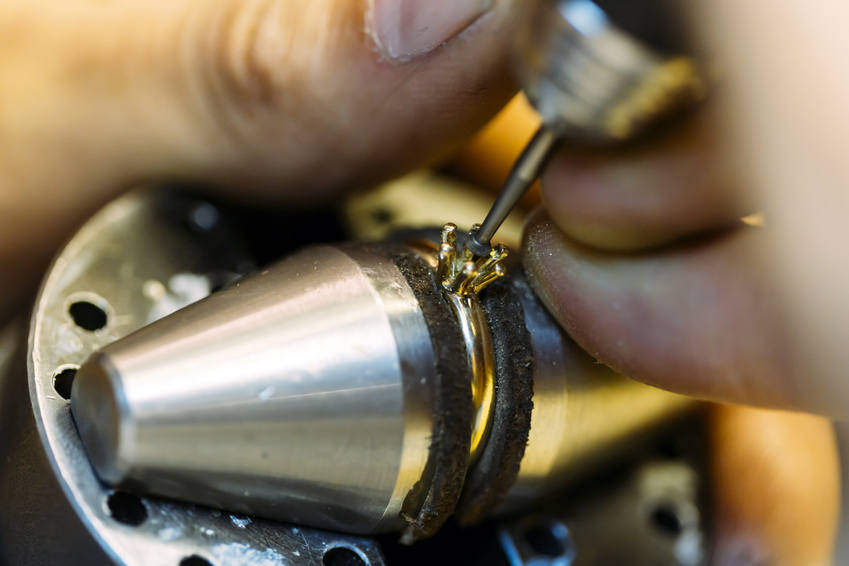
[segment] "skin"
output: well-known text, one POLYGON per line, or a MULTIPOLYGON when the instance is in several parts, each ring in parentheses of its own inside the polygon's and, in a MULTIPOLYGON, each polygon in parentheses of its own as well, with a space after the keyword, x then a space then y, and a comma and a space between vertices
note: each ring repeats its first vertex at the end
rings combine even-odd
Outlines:
POLYGON ((700 15, 707 41, 726 66, 726 78, 711 105, 688 123, 643 147, 604 152, 574 151, 555 160, 542 181, 547 214, 534 217, 528 230, 526 263, 537 277, 537 288, 552 311, 586 349, 616 369, 659 386, 707 399, 814 412, 840 418, 849 417, 849 380, 844 378, 849 352, 843 345, 843 323, 849 315, 845 289, 849 273, 849 260, 834 250, 848 235, 843 213, 849 205, 849 163, 838 150, 849 142, 849 73, 840 56, 849 51, 849 38, 833 26, 849 9, 839 1, 783 2, 780 7, 724 2, 705 2, 700 15), (767 229, 744 229, 736 220, 755 211, 765 212, 767 229), (648 332, 640 321, 651 321, 648 332))
POLYGON ((201 182, 241 198, 261 199, 291 205, 330 199, 344 190, 369 186, 438 160, 483 124, 515 91, 504 55, 510 29, 507 5, 491 10, 474 28, 453 41, 458 48, 402 65, 383 61, 364 32, 363 5, 345 0, 302 3, 261 0, 216 2, 214 6, 195 0, 172 2, 73 0, 56 5, 48 1, 2 0, 0 26, 3 48, 0 57, 0 199, 2 287, 6 290, 0 308, 14 306, 31 290, 48 259, 70 231, 102 204, 133 185, 150 180, 173 179, 201 182))
MULTIPOLYGON (((294 206, 335 198, 344 191, 371 186, 413 168, 437 162, 487 121, 514 92, 506 57, 517 7, 503 0, 461 34, 432 53, 401 64, 382 58, 364 28, 364 4, 350 1, 200 0, 0 0, 0 289, 0 321, 11 316, 31 297, 52 253, 90 213, 133 185, 162 179, 198 182, 231 196, 294 206)), ((849 161, 841 157, 849 135, 849 79, 839 54, 847 52, 848 35, 837 29, 849 10, 837 0, 770 2, 767 22, 761 4, 720 0, 703 5, 704 36, 728 65, 728 84, 712 106, 675 130, 640 147, 606 153, 565 148, 542 179, 546 208, 529 220, 524 262, 542 299, 571 335, 603 363, 654 385, 708 399, 846 417, 842 322, 849 318, 845 287, 849 260, 830 251, 845 238, 849 161), (741 227, 737 219, 758 209, 767 211, 769 227, 758 230, 741 227), (800 41, 785 41, 790 28, 800 41)), ((736 408, 717 409, 711 418, 719 564, 746 564, 739 556, 765 557, 768 564, 821 564, 827 562, 835 531, 839 483, 833 434, 827 421, 814 416, 736 408)))

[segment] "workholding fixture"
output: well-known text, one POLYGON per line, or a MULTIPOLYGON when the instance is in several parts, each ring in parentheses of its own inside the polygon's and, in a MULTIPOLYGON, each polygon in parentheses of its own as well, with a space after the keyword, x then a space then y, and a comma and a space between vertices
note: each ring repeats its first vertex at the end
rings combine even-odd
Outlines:
MULTIPOLYGON (((263 378, 260 373, 248 374, 244 388, 253 393, 218 398, 219 410, 199 414, 221 432, 215 415, 230 423, 225 434, 210 435, 196 413, 176 411, 157 428, 119 429, 116 441, 132 441, 136 433, 174 434, 181 452, 153 454, 161 460, 187 462, 176 478, 185 488, 178 499, 206 492, 217 483, 235 499, 244 483, 276 498, 278 511, 317 516, 337 524, 351 518, 350 529, 372 529, 408 500, 394 485, 416 485, 415 479, 402 475, 402 462, 426 462, 417 493, 427 489, 431 520, 418 508, 420 525, 435 528, 455 508, 468 521, 504 494, 487 486, 506 487, 513 471, 500 465, 503 454, 517 454, 516 446, 504 443, 506 427, 521 434, 528 422, 512 429, 506 387, 523 387, 523 381, 505 381, 499 366, 515 347, 531 347, 534 397, 527 444, 514 482, 495 513, 535 511, 506 525, 502 545, 529 561, 536 553, 521 536, 526 529, 556 533, 563 554, 605 557, 620 556, 607 540, 627 540, 627 554, 634 564, 697 564, 702 541, 697 478, 684 462, 665 461, 608 485, 592 481, 580 498, 552 499, 558 487, 630 452, 652 454, 653 431, 689 408, 691 401, 623 379, 593 360, 562 335, 515 270, 484 292, 483 313, 491 330, 496 370, 489 432, 475 463, 471 463, 473 419, 483 412, 472 391, 472 375, 458 324, 427 329, 429 344, 407 343, 424 321, 446 321, 455 315, 445 300, 418 302, 417 293, 444 294, 433 277, 435 230, 429 240, 410 241, 412 246, 324 246, 300 253, 253 280, 307 276, 319 285, 298 287, 300 296, 317 297, 312 306, 340 304, 339 295, 361 294, 361 306, 346 305, 334 313, 361 313, 346 320, 350 342, 330 345, 331 353, 295 350, 307 369, 324 368, 306 392, 305 372, 276 376, 276 390, 249 388, 263 378), (328 365, 370 328, 379 328, 387 356, 366 362, 359 352, 345 393, 328 365), (454 454, 456 465, 439 485, 465 474, 459 503, 456 490, 438 498, 433 466, 449 463, 432 456, 438 448, 454 454), (321 469, 307 467, 309 458, 327 459, 331 449, 346 450, 345 438, 355 442, 350 461, 321 469), (668 517, 671 508, 682 526, 673 535, 652 525, 656 512, 668 517), (239 477, 226 472, 244 464, 227 452, 234 448, 261 466, 239 477), (249 440, 252 431, 263 433, 271 453, 249 440), (409 413, 404 401, 417 392, 424 395, 409 413), (317 276, 314 258, 333 258, 317 276), (332 514, 342 501, 358 513, 332 514), (338 285, 344 274, 356 282, 346 291, 338 285), (373 429, 391 444, 369 443, 373 429), (412 300, 403 310, 386 311, 383 306, 400 306, 404 297, 412 300), (455 411, 437 428, 436 420, 448 407, 455 411), (688 560, 677 560, 682 543, 691 550, 688 560), (442 383, 420 381, 440 370, 442 383), (524 344, 499 338, 524 335, 524 344), (414 324, 406 331, 396 323, 404 319, 414 324), (232 420, 242 407, 247 421, 232 420), (292 411, 268 411, 267 407, 286 406, 292 411), (381 403, 361 404, 375 394, 381 403), (334 402, 320 411, 322 397, 334 402), (196 444, 181 442, 196 433, 196 444), (517 307, 515 315, 496 314, 517 307), (427 426, 438 432, 428 439, 427 426), (279 468, 265 464, 272 457, 279 468)), ((85 452, 68 400, 83 380, 77 369, 92 353, 200 298, 252 267, 236 233, 226 230, 226 216, 208 203, 170 193, 133 194, 110 204, 90 220, 65 247, 46 277, 32 317, 29 345, 15 326, 0 334, 0 446, 7 458, 0 463, 0 564, 126 565, 183 566, 347 564, 378 566, 387 564, 375 539, 320 530, 148 495, 144 483, 125 480, 118 489, 99 481, 85 452)), ((221 370, 186 367, 199 382, 198 392, 214 390, 221 370)), ((164 387, 179 388, 190 376, 180 374, 164 387)), ((404 517, 396 517, 395 526, 416 533, 404 517)), ((188 395, 183 402, 202 404, 203 395, 188 395)), ((449 550, 457 541, 457 531, 445 535, 449 550)), ((209 298, 208 302, 236 289, 235 283, 209 298)), ((169 476, 149 470, 156 484, 169 476)), ((256 321, 244 317, 246 333, 256 321)), ((242 493, 245 507, 256 500, 242 493)), ((405 557, 391 564, 411 564, 405 557)))
POLYGON ((453 514, 463 523, 474 522, 497 509, 538 498, 615 451, 621 444, 689 406, 690 401, 619 377, 581 352, 547 314, 518 269, 479 296, 446 289, 438 278, 440 248, 435 240, 420 239, 405 244, 352 244, 310 247, 99 350, 78 369, 71 397, 72 412, 84 445, 100 478, 116 488, 151 493, 240 513, 358 534, 403 530, 408 541, 431 535, 453 514))
MULTIPOLYGON (((664 423, 688 410, 693 402, 619 377, 581 351, 561 330, 539 302, 518 265, 506 271, 507 249, 490 243, 495 230, 540 171, 556 142, 563 137, 590 143, 626 139, 704 94, 696 64, 651 39, 670 36, 620 28, 620 14, 634 10, 626 0, 604 2, 607 13, 588 0, 539 0, 531 4, 517 43, 517 72, 544 121, 483 224, 463 233, 454 226, 394 242, 311 246, 243 279, 251 263, 213 206, 169 193, 135 194, 108 205, 73 238, 48 272, 31 323, 26 369, 7 370, 28 375, 32 409, 19 403, 0 413, 2 441, 10 457, 0 477, 5 509, 0 512, 0 541, 12 562, 80 564, 330 564, 328 557, 377 566, 384 560, 374 540, 352 535, 399 531, 406 543, 432 536, 453 515, 465 526, 486 517, 523 510, 634 447, 664 423), (282 524, 280 520, 334 531, 282 524)), ((696 550, 681 564, 701 561, 699 517, 691 501, 678 497, 685 528, 675 541, 696 550)), ((502 542, 516 556, 530 556, 517 527, 504 528, 502 542)), ((23 381, 10 381, 13 400, 25 395, 23 381)), ((566 532, 556 521, 550 529, 565 546, 566 532)), ((0 363, 10 335, 0 335, 0 363)), ((693 480, 678 491, 693 495, 693 480)))
POLYGON ((100 350, 79 369, 71 399, 74 418, 95 471, 108 484, 259 516, 359 534, 403 530, 407 542, 432 535, 452 514, 469 524, 512 502, 511 489, 526 494, 528 482, 560 484, 577 468, 590 466, 597 455, 681 405, 681 399, 622 380, 599 368, 591 383, 571 369, 581 356, 540 305, 518 269, 504 282, 506 248, 489 244, 494 232, 535 177, 557 138, 624 140, 701 93, 703 89, 691 60, 662 54, 617 28, 605 12, 589 0, 560 0, 534 3, 518 42, 520 78, 545 123, 520 160, 484 224, 458 236, 457 226, 446 225, 439 241, 311 247, 100 350), (544 427, 532 425, 534 415, 559 414, 544 427), (627 411, 613 409, 626 389, 627 411), (546 461, 541 471, 532 463, 546 461))
POLYGON ((98 480, 85 453, 70 410, 69 397, 77 368, 92 352, 201 297, 254 267, 238 233, 228 227, 216 208, 208 202, 167 192, 137 192, 109 204, 91 219, 69 241, 47 273, 32 313, 25 312, 18 323, 0 333, 0 453, 0 563, 4 566, 105 566, 117 564, 137 566, 292 566, 322 563, 325 556, 358 557, 368 566, 385 565, 378 544, 370 539, 295 526, 111 489, 98 480))

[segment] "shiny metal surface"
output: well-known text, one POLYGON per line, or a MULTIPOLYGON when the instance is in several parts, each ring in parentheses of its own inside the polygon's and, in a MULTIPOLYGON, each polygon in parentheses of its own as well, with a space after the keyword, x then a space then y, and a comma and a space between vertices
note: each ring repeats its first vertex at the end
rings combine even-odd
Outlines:
POLYGON ((473 233, 469 239, 468 244, 471 250, 478 255, 486 255, 489 251, 491 241, 496 232, 509 215, 516 205, 539 176, 561 134, 558 128, 544 123, 534 135, 512 169, 506 181, 495 202, 482 223, 480 229, 473 233))
POLYGON ((566 336, 523 280, 515 278, 511 280, 524 307, 526 325, 531 333, 536 367, 530 435, 517 480, 501 507, 500 512, 513 511, 529 505, 573 482, 621 452, 634 442, 675 417, 692 409, 696 405, 692 399, 650 387, 624 377, 595 361, 566 336))
MULTIPOLYGON (((435 353, 428 324, 404 275, 378 246, 313 247, 107 346, 119 334, 110 326, 91 334, 103 349, 78 371, 72 396, 73 412, 95 466, 104 478, 126 489, 159 494, 245 513, 358 532, 396 531, 403 527, 402 504, 418 481, 430 482, 434 472, 426 467, 434 421, 435 353)), ((530 437, 518 478, 502 509, 511 510, 541 499, 615 454, 666 418, 691 406, 688 400, 626 380, 594 362, 566 338, 519 275, 510 282, 520 297, 535 359, 534 400, 530 437)), ((69 300, 83 296, 104 306, 115 324, 130 307, 112 299, 98 281, 65 288, 56 313, 67 321, 69 300)), ((133 325, 150 318, 153 307, 138 307, 139 289, 146 302, 163 297, 149 268, 134 266, 128 302, 135 310, 133 325)), ((493 412, 485 386, 499 381, 477 379, 480 446, 487 446, 487 426, 493 412)), ((481 313, 457 309, 472 330, 489 330, 481 313)), ((66 364, 79 364, 84 355, 77 351, 73 357, 51 359, 53 371, 66 364)), ((468 379, 473 380, 475 363, 492 359, 484 350, 469 359, 468 379)), ((470 345, 490 343, 480 335, 466 341, 470 345)), ((415 512, 407 500, 404 513, 415 512)))
MULTIPOLYGON (((410 286, 393 262, 378 247, 318 247, 306 249, 282 262, 105 347, 78 370, 72 401, 76 422, 98 473, 109 483, 239 512, 362 534, 403 528, 402 505, 419 480, 430 481, 426 466, 434 419, 435 354, 426 321, 410 286)), ((510 281, 521 300, 535 358, 534 399, 530 436, 517 480, 501 508, 509 511, 537 501, 595 468, 660 423, 692 406, 692 401, 623 378, 595 362, 565 336, 518 273, 510 281)), ((474 457, 486 445, 493 412, 492 392, 498 378, 493 373, 490 331, 477 298, 447 295, 468 348, 468 374, 475 393, 474 457)))
POLYGON ((567 138, 585 141, 616 141, 632 137, 659 117, 704 96, 705 86, 696 63, 692 58, 676 53, 658 52, 619 29, 597 5, 589 0, 533 0, 527 7, 528 18, 517 39, 516 69, 525 92, 548 126, 560 129, 567 138))
POLYGON ((445 297, 454 310, 455 315, 466 345, 467 357, 470 370, 473 401, 476 412, 473 423, 471 446, 470 465, 474 465, 488 439, 494 404, 494 363, 491 336, 479 298, 475 295, 463 296, 446 292, 445 297))
POLYGON ((3 389, 0 443, 8 459, 0 464, 0 564, 127 565, 178 566, 193 555, 215 566, 231 565, 278 566, 320 564, 329 550, 339 547, 371 566, 385 564, 378 545, 370 539, 320 531, 151 497, 114 492, 98 480, 85 453, 66 401, 54 388, 53 378, 57 368, 80 365, 93 351, 206 294, 221 274, 234 271, 248 260, 236 244, 237 239, 219 226, 196 226, 191 219, 196 208, 211 206, 201 201, 153 193, 135 193, 110 204, 88 222, 62 251, 46 278, 32 320, 29 353, 13 364, 9 377, 0 380, 3 389), (80 327, 69 314, 68 305, 82 297, 95 300, 109 311, 106 326, 93 332, 80 327), (29 379, 23 362, 28 359, 29 379))
MULTIPOLYGON (((475 411, 471 439, 470 467, 475 464, 488 439, 494 407, 494 357, 492 339, 488 323, 477 291, 467 294, 459 294, 448 290, 444 283, 448 277, 446 272, 452 262, 444 253, 444 246, 428 240, 417 240, 408 243, 408 247, 429 264, 434 271, 437 281, 443 281, 443 297, 451 308, 464 341, 467 362, 470 375, 472 398, 475 411)), ((442 240, 446 239, 446 234, 455 234, 457 229, 456 225, 448 224, 442 229, 442 240)), ((457 248, 452 245, 450 252, 455 252, 457 248)))
POLYGON ((235 511, 338 530, 363 533, 399 529, 403 524, 401 503, 424 472, 432 431, 434 360, 426 323, 412 290, 387 255, 322 246, 308 249, 103 349, 79 369, 72 399, 73 412, 87 449, 101 478, 113 485, 140 485, 150 492, 235 511))
POLYGON ((672 461, 649 458, 636 466, 586 490, 578 496, 556 499, 531 514, 507 520, 499 524, 498 537, 511 566, 585 566, 608 565, 648 566, 703 566, 709 562, 709 550, 706 538, 707 523, 700 494, 702 478, 694 463, 685 459, 672 461))

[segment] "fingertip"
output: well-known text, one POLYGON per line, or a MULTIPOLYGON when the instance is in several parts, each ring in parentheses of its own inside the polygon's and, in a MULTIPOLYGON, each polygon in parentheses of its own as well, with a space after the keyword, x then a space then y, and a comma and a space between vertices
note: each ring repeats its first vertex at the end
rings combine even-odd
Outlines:
POLYGON ((739 191, 716 146, 712 109, 708 108, 654 137, 639 144, 609 148, 581 148, 566 146, 552 160, 541 181, 544 201, 557 225, 572 238, 588 246, 615 251, 630 251, 654 247, 728 224, 751 211, 752 201, 739 191))
POLYGON ((598 360, 624 375, 657 387, 699 398, 785 408, 805 408, 808 400, 801 392, 793 363, 795 353, 787 347, 787 337, 777 284, 760 265, 764 235, 753 229, 739 229, 677 245, 636 254, 606 252, 584 246, 563 233, 543 211, 530 217, 526 235, 524 264, 531 283, 545 305, 573 339, 598 360))

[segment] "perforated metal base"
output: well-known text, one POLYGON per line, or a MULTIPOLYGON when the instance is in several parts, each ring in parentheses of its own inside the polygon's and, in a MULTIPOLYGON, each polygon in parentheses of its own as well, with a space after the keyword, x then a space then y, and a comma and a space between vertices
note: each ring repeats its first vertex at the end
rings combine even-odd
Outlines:
MULTIPOLYGON (((329 533, 168 501, 108 490, 98 481, 84 452, 67 401, 74 370, 98 348, 204 296, 253 266, 211 204, 169 193, 149 192, 132 194, 110 204, 89 221, 66 246, 47 275, 33 314, 26 368, 11 366, 2 380, 1 448, 8 457, 0 470, 0 492, 3 502, 0 518, 0 555, 8 564, 110 564, 178 566, 357 564, 376 566, 384 564, 378 545, 370 539, 329 533)), ((4 359, 16 360, 14 353, 4 359)))

